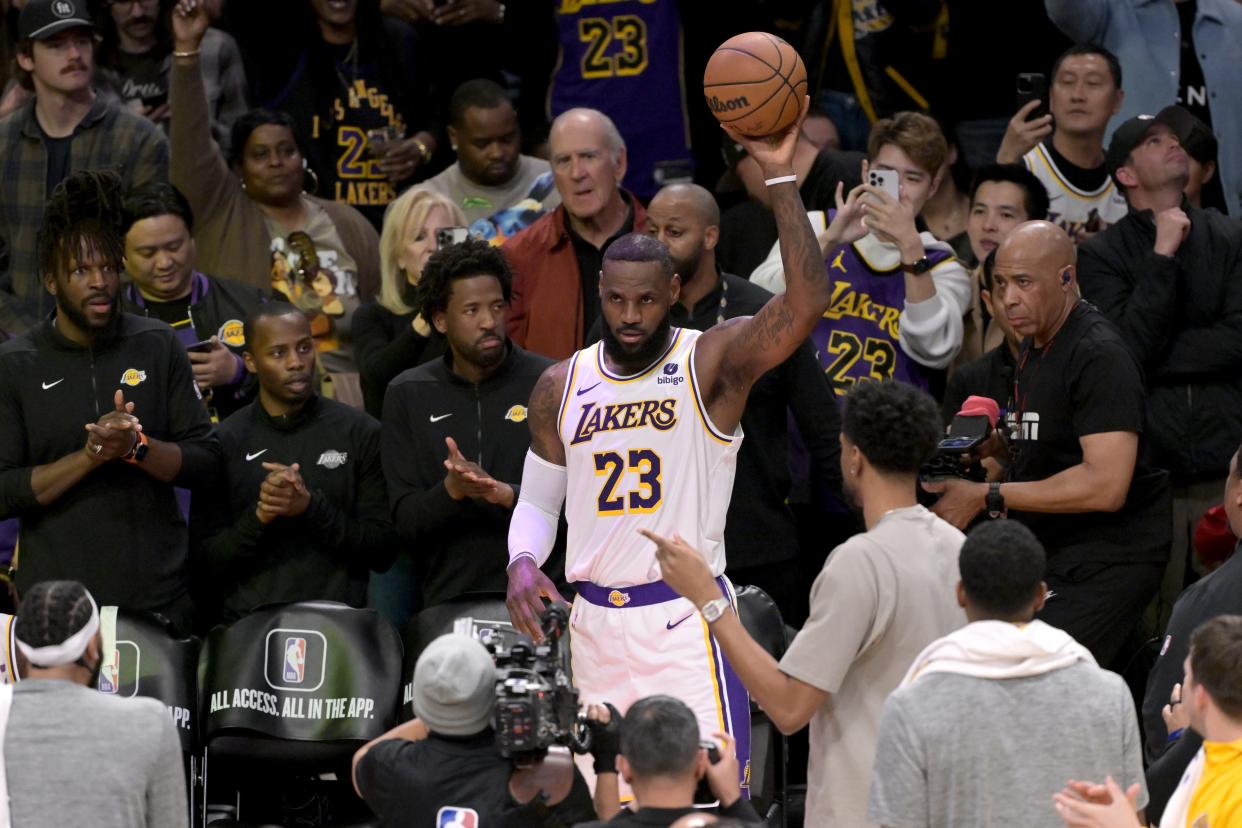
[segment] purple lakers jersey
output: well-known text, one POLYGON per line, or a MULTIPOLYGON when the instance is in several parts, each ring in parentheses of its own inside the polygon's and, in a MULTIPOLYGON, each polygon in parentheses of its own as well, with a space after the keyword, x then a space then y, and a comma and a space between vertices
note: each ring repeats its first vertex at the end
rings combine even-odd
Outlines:
MULTIPOLYGON (((928 389, 927 369, 908 356, 899 344, 899 318, 905 303, 905 280, 899 264, 888 270, 880 270, 868 265, 855 243, 838 247, 831 251, 826 259, 832 290, 830 305, 813 331, 812 338, 819 359, 836 394, 845 396, 856 383, 869 380, 897 379, 924 390, 928 389)), ((953 258, 950 253, 929 248, 927 255, 934 267, 953 258)))
POLYGON ((689 142, 689 130, 682 80, 682 37, 677 0, 558 0, 556 15, 559 32, 560 57, 549 94, 549 114, 552 118, 573 107, 589 107, 606 113, 614 122, 626 140, 628 165, 624 186, 645 201, 655 194, 663 184, 690 177, 693 171, 689 142))

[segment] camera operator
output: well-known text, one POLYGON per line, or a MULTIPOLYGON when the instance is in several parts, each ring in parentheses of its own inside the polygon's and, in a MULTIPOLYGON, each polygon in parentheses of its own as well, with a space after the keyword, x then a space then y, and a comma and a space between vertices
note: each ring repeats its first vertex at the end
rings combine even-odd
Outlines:
POLYGON ((596 772, 599 779, 595 800, 606 805, 593 809, 590 792, 565 751, 554 748, 529 766, 517 768, 498 751, 492 720, 496 699, 497 670, 487 649, 478 640, 462 634, 447 634, 435 639, 418 658, 414 672, 414 708, 419 717, 396 727, 358 749, 352 761, 355 789, 386 826, 446 824, 439 818, 453 815, 466 824, 521 826, 569 825, 597 818, 606 818, 617 811, 616 760, 619 724, 608 707, 592 706, 590 711, 596 772), (459 818, 473 814, 474 824, 459 818))
MULTIPOLYGON (((638 700, 627 710, 621 730, 621 753, 618 762, 620 772, 633 791, 636 809, 622 812, 606 824, 650 828, 671 826, 686 814, 702 813, 693 805, 699 779, 705 779, 719 803, 719 814, 747 824, 764 825, 748 800, 741 797, 737 759, 729 736, 723 733, 713 734, 726 749, 708 748, 701 744, 697 719, 686 704, 669 696, 657 695, 638 700)), ((577 828, 598 828, 602 822, 585 823, 577 828)))
POLYGON ((1116 328, 1093 306, 1079 298, 1073 244, 1065 231, 1046 221, 1020 224, 998 248, 993 275, 995 290, 1010 324, 1023 341, 1008 408, 1009 451, 994 436, 981 452, 1011 463, 1000 482, 947 481, 924 484, 926 490, 944 493, 932 510, 961 528, 985 510, 996 516, 1006 511, 1028 525, 1048 551, 1048 599, 1040 619, 1064 630, 1090 649, 1100 664, 1108 666, 1120 651, 1146 605, 1159 586, 1170 543, 1170 497, 1167 474, 1147 470, 1139 460, 1145 398, 1141 369, 1116 328))

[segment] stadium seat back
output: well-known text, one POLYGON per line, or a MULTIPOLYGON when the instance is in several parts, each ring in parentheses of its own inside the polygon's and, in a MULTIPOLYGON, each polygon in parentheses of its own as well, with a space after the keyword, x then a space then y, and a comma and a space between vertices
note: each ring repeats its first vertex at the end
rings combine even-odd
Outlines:
POLYGON ((200 691, 204 741, 211 759, 231 757, 249 762, 279 762, 284 767, 333 767, 346 760, 358 746, 390 729, 396 722, 401 679, 402 645, 395 628, 372 609, 358 609, 332 602, 315 601, 264 607, 226 627, 218 627, 208 635, 199 661, 200 691))

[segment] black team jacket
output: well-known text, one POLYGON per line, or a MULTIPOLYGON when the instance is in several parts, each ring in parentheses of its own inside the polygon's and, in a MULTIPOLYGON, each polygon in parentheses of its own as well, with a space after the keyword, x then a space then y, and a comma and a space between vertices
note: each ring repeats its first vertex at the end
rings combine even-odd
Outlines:
MULTIPOLYGON (((187 598, 189 578, 187 528, 177 502, 173 486, 193 487, 209 479, 221 449, 196 390, 187 354, 167 324, 121 313, 116 334, 87 349, 60 335, 50 318, 23 335, 0 346, 0 517, 21 517, 18 587, 22 590, 41 580, 70 578, 84 582, 100 605, 164 611, 187 598), (181 472, 172 483, 160 482, 135 465, 118 460, 102 464, 48 506, 39 506, 32 489, 32 468, 53 462, 83 447, 88 433, 83 428, 114 408, 114 394, 120 388, 149 438, 178 443, 182 456, 181 472)), ((180 625, 189 618, 172 618, 180 625)))
POLYGON ((235 619, 264 604, 321 599, 341 602, 357 607, 365 606, 369 571, 382 571, 390 566, 400 542, 388 516, 387 494, 379 457, 380 425, 365 413, 341 403, 315 396, 296 415, 271 417, 258 400, 241 409, 217 428, 224 455, 219 477, 207 493, 195 498, 191 523, 199 575, 212 590, 219 606, 211 607, 207 597, 198 598, 204 620, 235 619), (256 516, 260 485, 269 473, 264 463, 300 464, 300 473, 312 496, 305 513, 262 523, 256 516))
MULTIPOLYGON (((395 524, 406 538, 420 576, 426 607, 467 595, 503 596, 507 587, 509 509, 481 501, 451 499, 445 487, 446 437, 452 437, 465 457, 476 462, 495 479, 513 485, 516 497, 530 441, 526 407, 538 378, 553 361, 510 344, 507 359, 490 377, 478 384, 469 383, 451 370, 452 353, 399 374, 391 383, 384 401, 383 460, 395 524)), ((542 570, 559 585, 564 581, 564 523, 562 519, 555 548, 542 570)))
MULTIPOLYGON (((231 384, 214 388, 209 406, 216 410, 222 420, 253 399, 257 393, 257 381, 244 368, 241 359, 245 344, 244 323, 249 314, 268 299, 267 293, 253 286, 195 271, 192 278, 189 313, 192 326, 174 327, 181 342, 187 347, 215 336, 237 357, 238 370, 231 384)), ((150 302, 142 296, 136 284, 131 282, 121 291, 125 311, 151 318, 150 302)))
POLYGON ((1152 465, 1169 470, 1175 484, 1224 478, 1242 430, 1242 263, 1242 224, 1213 210, 1202 210, 1183 200, 1182 208, 1190 220, 1190 231, 1172 258, 1154 253, 1156 231, 1152 211, 1132 212, 1079 247, 1078 275, 1083 297, 1095 304, 1116 326, 1144 369, 1148 393, 1144 438, 1152 465))

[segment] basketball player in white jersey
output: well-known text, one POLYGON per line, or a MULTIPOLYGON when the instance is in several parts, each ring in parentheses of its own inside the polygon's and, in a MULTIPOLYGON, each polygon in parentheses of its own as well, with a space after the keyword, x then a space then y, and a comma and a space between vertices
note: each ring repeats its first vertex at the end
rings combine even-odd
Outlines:
MULTIPOLYGON (((695 711, 705 734, 725 730, 735 738, 745 785, 748 754, 749 710, 746 693, 715 644, 704 617, 733 609, 731 588, 725 577, 724 525, 742 433, 739 424, 751 385, 764 373, 784 362, 807 337, 830 303, 831 287, 822 254, 802 203, 791 161, 807 101, 797 122, 780 135, 754 140, 729 132, 759 164, 770 192, 789 287, 752 317, 732 318, 704 332, 669 327, 669 309, 677 300, 680 282, 665 247, 652 237, 633 233, 615 241, 605 253, 599 287, 604 339, 545 371, 534 390, 528 407, 531 442, 509 535, 508 608, 515 626, 538 639, 543 599, 564 600, 539 569, 551 550, 563 500, 569 528, 565 574, 579 592, 570 617, 573 674, 584 703, 610 701, 622 712, 643 696, 666 692, 683 700, 695 711), (705 553, 721 590, 720 597, 699 609, 662 582, 653 544, 638 534, 641 528, 666 536, 680 535, 705 553)), ((862 237, 860 186, 843 201, 838 189, 838 214, 828 232, 834 245, 862 237)))

